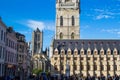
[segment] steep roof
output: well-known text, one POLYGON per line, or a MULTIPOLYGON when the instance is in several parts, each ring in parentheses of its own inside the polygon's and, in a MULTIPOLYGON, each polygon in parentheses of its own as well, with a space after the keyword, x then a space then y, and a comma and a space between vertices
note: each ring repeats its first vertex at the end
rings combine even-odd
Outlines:
POLYGON ((87 51, 89 47, 91 50, 92 51, 94 51, 95 47, 98 51, 100 51, 102 47, 105 51, 107 51, 109 47, 111 50, 114 50, 115 47, 119 52, 120 48, 120 40, 111 40, 113 39, 109 40, 104 40, 100 39, 102 40, 99 40, 95 39, 97 40, 93 39, 95 40, 89 39, 84 40, 86 39, 82 39, 78 40, 54 40, 53 47, 55 50, 57 48, 59 51, 59 53, 62 48, 66 51, 67 51, 69 47, 73 52, 76 47, 80 53, 81 48, 82 48, 86 51, 87 51))

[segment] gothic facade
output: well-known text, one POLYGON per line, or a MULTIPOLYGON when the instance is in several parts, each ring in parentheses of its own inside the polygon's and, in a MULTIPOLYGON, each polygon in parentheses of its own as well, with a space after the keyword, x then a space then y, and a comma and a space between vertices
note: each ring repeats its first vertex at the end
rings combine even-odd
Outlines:
POLYGON ((79 22, 80 12, 80 1, 78 0, 57 0, 56 3, 56 33, 55 38, 52 43, 50 48, 51 60, 51 73, 52 75, 59 74, 57 75, 63 74, 67 76, 70 76, 75 74, 79 75, 88 76, 88 75, 93 76, 99 76, 103 75, 105 76, 112 75, 110 76, 116 75, 114 74, 120 75, 120 40, 101 40, 103 39, 97 40, 86 40, 80 39, 80 26, 79 22))

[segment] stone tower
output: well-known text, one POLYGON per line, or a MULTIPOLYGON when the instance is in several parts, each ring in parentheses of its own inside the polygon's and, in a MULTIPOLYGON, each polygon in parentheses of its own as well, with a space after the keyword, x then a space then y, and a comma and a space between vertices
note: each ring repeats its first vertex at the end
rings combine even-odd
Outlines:
POLYGON ((37 28, 34 32, 33 30, 32 37, 32 52, 33 56, 35 54, 41 53, 42 52, 43 44, 43 32, 41 31, 37 28))
POLYGON ((80 7, 79 8, 80 1, 78 0, 57 0, 56 3, 56 37, 55 35, 56 39, 79 39, 80 37, 80 29, 79 25, 80 27, 79 21, 80 7))

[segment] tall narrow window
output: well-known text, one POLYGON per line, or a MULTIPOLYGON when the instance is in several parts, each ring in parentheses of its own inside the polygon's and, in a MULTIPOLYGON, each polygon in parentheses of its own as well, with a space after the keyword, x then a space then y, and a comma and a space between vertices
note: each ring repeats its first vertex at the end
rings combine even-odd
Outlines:
POLYGON ((72 26, 76 25, 75 24, 75 20, 73 15, 72 17, 72 26))
POLYGON ((3 40, 3 29, 1 32, 1 40, 3 40))
POLYGON ((114 65, 114 68, 116 72, 117 70, 117 65, 114 65))
POLYGON ((94 69, 96 72, 97 68, 97 65, 94 65, 94 69))
POLYGON ((108 63, 107 68, 107 70, 110 71, 110 65, 108 63))
POLYGON ((63 39, 63 33, 60 33, 60 39, 63 39))
POLYGON ((60 26, 63 26, 63 16, 60 16, 60 26))
POLYGON ((104 69, 104 65, 102 63, 101 65, 101 71, 105 70, 104 69))
POLYGON ((74 39, 74 33, 71 34, 71 39, 74 39))

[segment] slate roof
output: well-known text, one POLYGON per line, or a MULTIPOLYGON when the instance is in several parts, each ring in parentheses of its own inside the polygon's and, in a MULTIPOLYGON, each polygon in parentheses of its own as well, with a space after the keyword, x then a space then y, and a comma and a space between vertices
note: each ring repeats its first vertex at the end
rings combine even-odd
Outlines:
POLYGON ((86 52, 89 47, 91 50, 92 51, 94 51, 95 47, 98 51, 98 55, 102 47, 104 50, 105 51, 107 51, 108 48, 110 48, 111 52, 114 50, 115 47, 118 51, 119 54, 120 48, 120 40, 104 40, 100 39, 102 40, 98 39, 99 40, 95 39, 97 40, 93 39, 95 40, 91 39, 81 39, 77 40, 54 40, 53 44, 53 48, 56 49, 56 47, 59 51, 59 53, 62 48, 65 50, 65 53, 68 49, 69 47, 72 51, 73 52, 76 47, 78 50, 78 52, 79 54, 82 47, 86 52))

